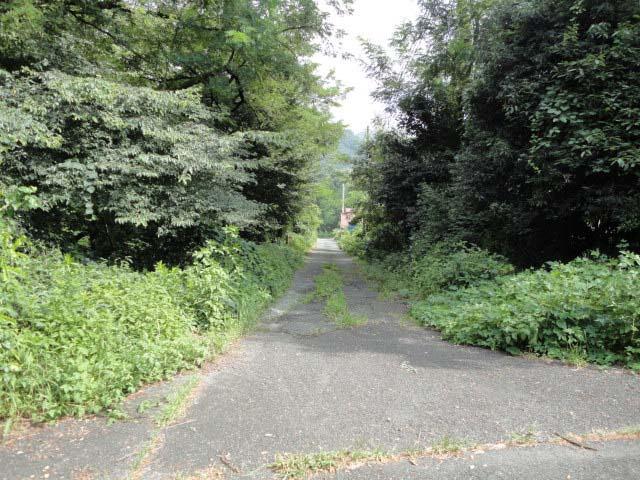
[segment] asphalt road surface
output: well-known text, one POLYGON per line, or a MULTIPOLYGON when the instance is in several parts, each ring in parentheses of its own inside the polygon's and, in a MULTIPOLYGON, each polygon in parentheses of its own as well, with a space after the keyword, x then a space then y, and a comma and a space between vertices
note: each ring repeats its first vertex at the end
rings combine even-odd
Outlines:
MULTIPOLYGON (((208 472, 194 478, 255 479, 280 478, 267 466, 282 453, 307 454, 347 449, 378 450, 393 453, 422 450, 446 437, 455 442, 497 446, 467 452, 451 458, 423 458, 359 465, 316 477, 326 479, 640 479, 640 441, 615 439, 591 442, 588 449, 558 441, 560 436, 614 430, 640 425, 640 377, 620 369, 577 368, 557 363, 511 356, 478 348, 458 346, 442 341, 437 333, 410 323, 403 303, 382 299, 362 279, 354 262, 339 250, 333 240, 320 240, 295 278, 292 288, 264 317, 260 327, 198 376, 199 384, 185 413, 168 426, 158 430, 148 414, 109 424, 102 419, 72 420, 39 429, 0 448, 0 479, 37 478, 117 479, 126 478, 155 479, 189 478, 196 472, 208 472), (322 302, 307 300, 315 278, 327 263, 336 264, 344 275, 346 296, 351 312, 367 317, 366 325, 340 329, 322 314, 322 302), (508 446, 508 441, 526 434, 540 442, 533 447, 508 446)), ((141 399, 158 398, 189 378, 183 375, 172 382, 152 386, 129 401, 127 407, 133 413, 141 399)))

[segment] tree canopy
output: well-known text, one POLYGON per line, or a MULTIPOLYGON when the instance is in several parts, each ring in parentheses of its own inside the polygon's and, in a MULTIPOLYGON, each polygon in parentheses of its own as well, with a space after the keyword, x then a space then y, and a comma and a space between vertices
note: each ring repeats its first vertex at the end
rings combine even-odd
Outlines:
POLYGON ((640 77, 636 74, 640 59, 640 6, 636 1, 536 0, 517 2, 482 0, 423 0, 421 18, 400 28, 393 43, 401 61, 393 63, 381 48, 369 44, 370 69, 379 82, 378 97, 386 102, 398 125, 395 130, 381 132, 367 146, 368 155, 355 169, 356 180, 370 195, 368 207, 361 213, 370 226, 369 237, 372 248, 396 249, 408 246, 411 238, 431 242, 447 239, 465 240, 506 255, 518 264, 534 264, 555 259, 570 259, 590 249, 613 251, 622 242, 640 248, 640 180, 639 159, 640 77))
MULTIPOLYGON (((23 217, 23 224, 32 236, 72 250, 88 243, 88 254, 109 258, 132 258, 143 267, 160 260, 182 262, 190 251, 225 225, 234 224, 253 240, 274 239, 305 228, 300 219, 307 218, 313 199, 310 183, 312 166, 323 155, 334 150, 343 128, 331 120, 329 110, 341 91, 316 74, 310 56, 338 34, 314 0, 219 0, 161 1, 13 0, 0 5, 0 122, 3 184, 35 187, 41 208, 23 217)), ((332 1, 329 6, 342 12, 349 9, 349 1, 332 1)))

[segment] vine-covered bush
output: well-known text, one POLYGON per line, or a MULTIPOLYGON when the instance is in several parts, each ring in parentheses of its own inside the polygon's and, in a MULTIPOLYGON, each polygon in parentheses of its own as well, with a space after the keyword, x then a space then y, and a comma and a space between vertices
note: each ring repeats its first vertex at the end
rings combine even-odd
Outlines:
POLYGON ((529 270, 514 275, 506 276, 465 289, 433 295, 413 306, 412 314, 424 324, 439 329, 445 338, 457 343, 477 345, 512 353, 531 352, 557 358, 565 358, 569 355, 602 364, 620 363, 640 370, 640 256, 624 252, 617 260, 598 257, 580 258, 568 263, 551 263, 547 269, 529 270))

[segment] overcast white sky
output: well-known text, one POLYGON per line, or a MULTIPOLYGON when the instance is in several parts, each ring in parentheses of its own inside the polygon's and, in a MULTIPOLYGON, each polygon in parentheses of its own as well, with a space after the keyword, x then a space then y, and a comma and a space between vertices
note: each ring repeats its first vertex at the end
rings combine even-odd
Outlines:
POLYGON ((353 54, 356 58, 349 60, 316 55, 312 60, 321 65, 319 71, 325 75, 333 68, 336 77, 344 86, 354 88, 343 101, 341 106, 334 109, 333 114, 337 120, 341 120, 351 129, 355 132, 362 132, 371 122, 375 116, 383 112, 384 106, 375 102, 370 96, 376 85, 372 80, 368 79, 358 60, 364 57, 358 38, 362 37, 372 41, 377 44, 386 46, 394 31, 396 26, 408 20, 413 20, 417 16, 418 8, 415 0, 354 0, 354 14, 345 17, 333 16, 333 23, 347 32, 347 36, 342 41, 343 49, 353 54))

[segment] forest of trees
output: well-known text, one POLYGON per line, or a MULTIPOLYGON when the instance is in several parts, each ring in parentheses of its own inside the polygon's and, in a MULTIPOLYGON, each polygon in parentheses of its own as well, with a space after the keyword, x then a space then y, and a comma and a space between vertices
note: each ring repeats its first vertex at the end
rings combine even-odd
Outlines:
MULTIPOLYGON (((343 128, 331 120, 328 110, 341 92, 314 73, 315 67, 307 59, 334 34, 326 14, 311 0, 254 2, 232 0, 175 2, 159 1, 16 0, 0 5, 0 107, 2 115, 2 188, 34 187, 38 208, 23 216, 21 223, 32 237, 68 251, 81 249, 91 258, 128 259, 147 269, 160 260, 173 264, 182 264, 191 252, 227 225, 239 226, 245 237, 260 241, 279 239, 290 233, 304 233, 313 199, 310 178, 319 157, 334 151, 343 128)), ((344 8, 338 0, 330 3, 339 11, 344 8)))
MULTIPOLYGON (((312 245, 321 220, 315 184, 320 160, 334 156, 344 127, 331 119, 329 109, 341 95, 339 87, 318 75, 310 57, 319 52, 330 53, 338 33, 314 0, 7 0, 0 5, 0 418, 28 417, 39 420, 116 408, 123 396, 145 384, 201 363, 254 323, 267 304, 286 289, 306 250, 312 245)), ((350 1, 331 0, 324 6, 337 15, 347 12, 350 1)))
POLYGON ((393 45, 400 59, 394 63, 381 48, 369 44, 370 70, 379 83, 377 97, 385 102, 397 122, 397 129, 382 131, 367 145, 367 158, 356 166, 356 182, 371 195, 361 214, 368 226, 368 248, 382 251, 406 249, 412 241, 464 240, 504 255, 519 265, 537 265, 550 260, 569 260, 593 248, 612 254, 622 242, 637 250, 640 245, 640 51, 640 5, 637 1, 545 0, 510 1, 488 0, 421 0, 422 16, 398 30, 393 45))
POLYGON ((622 363, 639 370, 640 272, 640 3, 634 0, 420 0, 421 15, 398 29, 391 45, 396 55, 391 57, 383 47, 367 44, 370 74, 378 81, 377 98, 385 103, 396 126, 378 131, 365 145, 354 167, 353 182, 366 196, 358 207, 359 226, 354 233, 339 236, 343 248, 368 260, 370 273, 385 289, 411 298, 413 316, 422 324, 437 328, 451 341, 519 353, 528 352, 575 362, 622 363))

